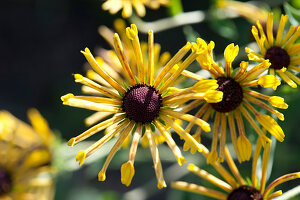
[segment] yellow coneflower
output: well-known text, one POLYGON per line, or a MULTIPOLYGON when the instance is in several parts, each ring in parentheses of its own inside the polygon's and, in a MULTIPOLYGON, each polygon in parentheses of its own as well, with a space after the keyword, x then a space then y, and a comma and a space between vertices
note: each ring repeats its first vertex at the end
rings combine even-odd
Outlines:
MULTIPOLYGON (((114 79, 119 83, 124 83, 128 84, 128 77, 127 72, 123 70, 122 66, 119 61, 116 53, 112 50, 108 50, 101 48, 97 52, 95 59, 107 72, 114 79)), ((134 74, 138 73, 137 72, 137 65, 133 49, 132 48, 131 42, 124 32, 126 25, 125 21, 121 19, 114 20, 114 28, 119 35, 121 42, 123 45, 124 53, 127 59, 129 65, 134 74)), ((160 44, 154 42, 154 74, 157 74, 158 69, 161 69, 168 61, 171 57, 170 52, 164 52, 160 54, 161 48, 160 44)), ((101 36, 108 42, 112 49, 114 48, 113 40, 114 32, 110 29, 105 26, 100 26, 98 31, 101 36)), ((90 116, 85 120, 86 125, 90 126, 107 117, 107 113, 100 112, 96 112, 90 116)), ((115 91, 101 76, 91 69, 89 69, 86 74, 87 78, 98 82, 115 91)), ((142 50, 144 68, 147 68, 148 62, 148 51, 147 46, 149 45, 145 42, 141 42, 141 52, 142 50)), ((83 93, 104 96, 96 90, 92 90, 86 86, 82 86, 83 93)), ((163 136, 157 131, 153 133, 155 140, 157 144, 163 143, 165 141, 163 136)), ((147 147, 148 145, 148 140, 145 134, 141 140, 141 145, 147 147)), ((131 136, 130 134, 126 139, 127 142, 123 142, 123 146, 128 147, 131 136)), ((107 128, 106 132, 110 130, 107 128)), ((113 129, 115 127, 109 127, 113 129)))
POLYGON ((269 74, 275 75, 276 74, 280 76, 285 82, 293 88, 295 88, 300 84, 300 80, 294 73, 294 71, 299 72, 300 70, 299 63, 300 65, 300 47, 299 43, 294 42, 299 38, 300 34, 300 27, 291 26, 286 34, 284 34, 284 29, 286 22, 287 24, 288 16, 282 14, 276 35, 274 35, 273 30, 273 13, 269 13, 267 18, 266 31, 264 31, 263 27, 259 21, 257 21, 257 27, 252 25, 252 33, 260 49, 260 54, 248 48, 245 49, 248 54, 248 58, 261 63, 268 59, 271 64, 269 68, 269 74))
POLYGON ((39 113, 36 109, 30 109, 28 113, 29 118, 32 123, 32 127, 19 120, 6 111, 0 111, 0 154, 1 158, 0 163, 0 199, 10 200, 13 199, 20 199, 29 200, 34 199, 49 200, 53 199, 54 193, 54 186, 52 178, 53 172, 51 165, 52 154, 50 148, 54 141, 54 136, 48 126, 47 122, 39 113))
POLYGON ((137 69, 137 73, 133 73, 124 54, 124 50, 119 38, 118 34, 114 34, 114 47, 119 60, 124 70, 127 74, 129 84, 123 83, 119 83, 109 75, 99 63, 95 59, 91 53, 87 48, 82 52, 94 70, 109 84, 118 92, 115 92, 79 74, 75 74, 75 81, 81 83, 102 93, 105 97, 87 96, 75 96, 72 94, 67 94, 61 98, 65 105, 79 107, 111 114, 111 118, 97 124, 80 135, 69 140, 68 144, 72 146, 96 133, 109 127, 114 125, 114 128, 107 132, 105 136, 88 148, 79 152, 76 157, 80 165, 83 164, 84 160, 114 136, 118 134, 118 139, 109 154, 98 176, 99 181, 104 181, 107 168, 111 160, 117 151, 129 134, 133 134, 128 161, 121 166, 121 182, 127 186, 129 186, 135 172, 134 167, 134 161, 139 140, 144 133, 147 138, 152 156, 155 170, 158 182, 158 189, 166 186, 155 140, 152 133, 155 132, 155 127, 160 131, 181 166, 185 160, 166 127, 170 126, 188 143, 194 148, 201 151, 201 146, 196 142, 194 138, 172 119, 179 119, 193 122, 198 125, 205 131, 210 131, 210 127, 208 123, 198 118, 174 109, 178 103, 174 100, 180 95, 183 99, 188 92, 201 90, 195 98, 202 99, 212 102, 219 102, 222 98, 222 92, 211 89, 213 84, 215 90, 218 86, 215 81, 206 81, 200 82, 192 87, 179 92, 181 94, 168 93, 174 82, 183 70, 192 62, 193 62, 203 49, 201 45, 188 43, 168 62, 154 80, 154 45, 153 32, 149 30, 148 47, 148 66, 145 68, 143 57, 139 41, 137 28, 134 24, 126 29, 127 36, 132 41, 133 49, 136 57, 137 69), (180 65, 176 73, 168 73, 187 53, 191 48, 193 51, 180 65), (208 87, 204 85, 208 82, 213 82, 208 87))
MULTIPOLYGON (((262 72, 269 68, 270 64, 267 60, 247 71, 248 66, 248 62, 241 62, 238 70, 232 70, 232 63, 239 51, 239 47, 232 44, 228 45, 224 51, 224 55, 226 63, 225 70, 214 62, 213 57, 214 42, 210 42, 207 46, 207 50, 198 56, 197 60, 203 69, 208 71, 212 77, 219 84, 218 90, 223 92, 223 101, 216 103, 211 103, 195 100, 182 110, 186 112, 200 105, 201 107, 195 116, 200 117, 207 121, 211 115, 214 119, 214 124, 212 144, 210 154, 207 160, 208 163, 212 163, 217 160, 222 161, 224 157, 224 152, 227 124, 229 125, 232 142, 240 162, 249 160, 251 156, 251 143, 247 138, 242 115, 248 123, 250 123, 259 136, 263 135, 262 131, 251 115, 253 113, 258 123, 281 142, 284 140, 284 132, 274 119, 270 116, 265 114, 260 114, 253 105, 258 106, 271 113, 277 116, 280 120, 284 120, 283 114, 274 109, 261 100, 268 101, 272 106, 283 109, 288 107, 283 98, 276 96, 268 96, 255 91, 251 89, 252 86, 273 87, 274 90, 281 83, 274 75, 264 75, 257 78, 262 72), (219 157, 217 151, 218 142, 220 143, 219 148, 219 157), (238 133, 236 130, 236 123, 238 128, 238 133), (218 138, 220 132, 220 141, 218 138)), ((201 129, 197 129, 193 137, 200 143, 201 129)), ((199 80, 191 72, 183 71, 183 75, 199 80)), ((190 123, 185 130, 189 132, 194 124, 190 123)), ((190 148, 187 142, 184 146, 184 151, 190 148)), ((204 41, 198 37, 197 43, 203 43, 204 41)), ((264 141, 270 140, 266 136, 262 136, 264 141)), ((195 153, 195 149, 191 148, 191 151, 195 153)))
POLYGON ((103 10, 107 10, 112 14, 116 14, 119 10, 123 9, 122 13, 122 17, 125 18, 127 18, 131 16, 132 14, 132 7, 136 10, 137 14, 141 17, 144 17, 146 13, 146 11, 145 6, 146 6, 152 9, 157 9, 162 5, 166 6, 169 5, 169 0, 105 0, 107 1, 103 3, 102 8, 103 10))
MULTIPOLYGON (((225 145, 225 156, 230 172, 224 167, 220 163, 216 162, 212 163, 212 165, 218 173, 224 180, 220 179, 204 170, 199 168, 193 164, 188 164, 188 170, 197 175, 203 179, 209 182, 223 190, 219 191, 194 184, 180 181, 172 183, 171 182, 171 186, 177 189, 200 194, 211 197, 215 199, 224 200, 270 200, 281 195, 283 191, 279 190, 274 192, 274 188, 280 184, 294 179, 300 178, 300 172, 292 173, 284 175, 278 178, 272 182, 266 187, 266 179, 268 160, 270 152, 271 147, 270 142, 266 142, 262 155, 262 174, 259 182, 257 175, 257 165, 259 157, 261 153, 262 145, 261 140, 257 140, 255 152, 252 163, 251 182, 243 178, 233 160, 227 147, 225 145)), ((207 159, 210 153, 207 149, 203 148, 202 153, 207 159)))

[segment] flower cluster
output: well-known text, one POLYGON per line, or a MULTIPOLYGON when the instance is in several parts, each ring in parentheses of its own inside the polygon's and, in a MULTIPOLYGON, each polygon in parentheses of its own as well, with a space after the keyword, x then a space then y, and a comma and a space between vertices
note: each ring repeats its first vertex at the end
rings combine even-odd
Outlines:
MULTIPOLYGON (((82 90, 85 96, 76 96, 70 93, 60 97, 64 105, 88 109, 97 112, 86 119, 86 125, 94 125, 79 135, 70 139, 67 144, 71 147, 103 130, 104 136, 89 147, 78 152, 76 159, 81 166, 86 159, 114 137, 117 139, 98 174, 98 181, 105 181, 107 168, 120 147, 130 146, 128 161, 121 165, 121 182, 128 187, 131 183, 135 173, 134 162, 139 143, 149 148, 153 159, 153 163, 159 189, 167 186, 164 177, 158 149, 159 144, 166 142, 181 167, 187 161, 175 141, 171 130, 177 133, 184 142, 183 150, 204 155, 208 164, 212 165, 223 178, 222 180, 190 163, 187 169, 225 191, 221 192, 185 182, 173 182, 172 186, 178 189, 202 194, 216 199, 243 200, 252 200, 272 199, 281 195, 281 191, 272 191, 276 186, 284 182, 300 177, 300 172, 285 175, 277 179, 266 187, 266 174, 271 145, 271 137, 275 137, 280 142, 284 141, 285 135, 277 120, 284 121, 284 115, 274 108, 287 109, 288 106, 283 97, 263 94, 263 88, 271 88, 275 91, 281 83, 280 78, 294 89, 300 84, 300 80, 294 73, 300 71, 300 46, 296 41, 300 35, 300 27, 291 26, 285 34, 284 29, 288 19, 287 15, 282 15, 277 29, 274 34, 273 14, 263 11, 250 5, 248 10, 246 4, 230 1, 218 1, 219 7, 239 10, 241 15, 247 16, 257 9, 260 14, 250 19, 257 22, 252 28, 252 34, 259 47, 260 53, 247 47, 245 51, 252 62, 240 61, 238 65, 234 62, 239 53, 239 46, 232 43, 224 49, 224 63, 216 62, 214 56, 215 43, 212 41, 208 43, 199 37, 195 42, 187 42, 172 58, 168 52, 160 54, 160 45, 154 43, 154 31, 148 30, 148 43, 140 42, 137 26, 133 24, 126 28, 125 22, 119 19, 115 21, 115 33, 104 25, 99 28, 100 35, 109 43, 113 50, 100 49, 95 58, 88 48, 81 52, 87 60, 90 66, 85 77, 79 74, 74 74, 75 82, 83 84, 82 90), (240 174, 226 145, 226 139, 229 134, 237 158, 240 163, 252 159, 252 179, 249 183, 240 174), (205 78, 186 69, 195 62, 202 71, 207 71, 211 78, 205 78), (210 132, 212 128, 212 133, 206 133, 212 136, 210 151, 201 142, 202 131, 210 132), (252 146, 246 126, 252 127, 257 134, 251 137, 257 141, 252 157, 252 146), (262 149, 262 176, 257 178, 257 165, 262 149), (183 87, 179 84, 184 78, 193 80, 194 84, 189 87, 183 87), (222 164, 226 160, 230 173, 222 164), (260 23, 265 17, 268 19, 260 23)), ((161 5, 168 5, 168 1, 137 1, 108 0, 102 5, 103 9, 115 13, 123 8, 122 16, 126 18, 131 16, 133 6, 140 17, 145 15, 145 6, 157 8, 161 5)))

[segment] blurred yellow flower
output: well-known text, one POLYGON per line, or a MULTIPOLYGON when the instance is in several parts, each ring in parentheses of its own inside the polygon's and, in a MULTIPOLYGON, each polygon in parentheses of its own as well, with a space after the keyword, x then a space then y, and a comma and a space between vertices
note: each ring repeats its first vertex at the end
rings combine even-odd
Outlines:
POLYGON ((217 7, 218 7, 225 10, 226 11, 231 14, 234 13, 239 15, 249 20, 250 20, 251 23, 255 23, 258 20, 264 22, 268 14, 268 12, 264 9, 251 3, 252 2, 244 2, 232 0, 217 0, 217 4, 216 2, 217 7))
POLYGON ((273 29, 273 13, 269 13, 267 19, 266 30, 264 30, 262 25, 258 20, 256 26, 252 26, 252 33, 260 49, 260 53, 254 51, 249 48, 246 48, 246 52, 248 53, 248 58, 261 63, 268 59, 271 64, 268 70, 270 75, 278 75, 289 85, 293 88, 296 88, 300 83, 300 79, 295 74, 295 72, 300 72, 300 44, 295 42, 299 38, 300 34, 300 27, 290 26, 290 27, 287 33, 284 33, 284 27, 288 20, 288 15, 281 15, 280 24, 279 22, 278 30, 274 36, 273 29))
POLYGON ((146 9, 145 6, 150 8, 153 9, 158 9, 161 5, 168 6, 169 4, 169 0, 107 0, 103 3, 102 8, 103 10, 107 10, 112 14, 116 14, 119 10, 123 9, 122 14, 123 19, 124 18, 129 18, 132 14, 132 8, 134 8, 137 13, 140 17, 144 17, 146 13, 146 9))
MULTIPOLYGON (((204 170, 199 168, 193 164, 188 164, 188 170, 206 181, 211 183, 221 189, 223 191, 219 191, 191 183, 180 181, 175 182, 171 183, 171 187, 182 190, 199 194, 210 197, 214 199, 225 200, 270 200, 276 198, 282 194, 282 190, 274 191, 274 188, 280 184, 294 179, 300 178, 300 172, 292 173, 284 175, 278 178, 272 182, 266 187, 266 179, 268 160, 270 152, 271 144, 268 142, 265 143, 265 147, 263 151, 262 160, 262 173, 258 182, 257 173, 257 165, 259 157, 261 153, 262 145, 261 140, 258 140, 256 146, 255 152, 252 163, 251 182, 241 176, 239 171, 233 160, 227 147, 225 145, 225 155, 226 161, 230 170, 230 172, 218 162, 213 162, 212 165, 218 173, 223 179, 223 180, 204 170)), ((202 153, 207 159, 210 154, 207 149, 203 149, 202 153)))
POLYGON ((36 109, 30 109, 28 112, 28 116, 32 124, 32 127, 19 120, 6 111, 0 111, 0 158, 0 199, 9 200, 30 200, 34 199, 49 200, 53 199, 54 195, 53 172, 51 164, 52 155, 50 150, 54 140, 54 136, 45 120, 36 109))
MULTIPOLYGON (((239 48, 237 45, 231 44, 226 47, 224 54, 226 63, 225 70, 213 61, 213 52, 214 44, 212 41, 207 45, 202 39, 198 38, 197 42, 206 46, 206 50, 196 58, 202 68, 208 71, 219 86, 216 90, 223 91, 223 101, 216 103, 206 102, 197 100, 193 101, 183 109, 184 113, 200 105, 199 111, 194 116, 201 117, 207 121, 210 117, 214 118, 214 122, 213 137, 210 155, 208 157, 207 162, 212 163, 216 161, 223 161, 224 155, 224 150, 228 123, 233 145, 240 162, 249 160, 251 156, 251 144, 247 137, 242 116, 248 121, 264 142, 270 140, 262 132, 261 128, 257 124, 250 114, 249 111, 256 117, 258 123, 281 142, 284 140, 284 134, 282 129, 273 118, 268 115, 261 115, 251 104, 258 106, 271 113, 277 116, 280 120, 284 120, 283 114, 274 109, 259 99, 267 101, 273 106, 283 109, 286 109, 288 106, 281 97, 271 97, 257 92, 251 89, 251 87, 259 85, 263 87, 270 87, 276 89, 280 82, 275 76, 265 75, 258 77, 264 71, 269 68, 270 64, 267 60, 247 71, 248 66, 248 62, 241 62, 238 70, 232 70, 232 63, 238 54, 239 48), (217 149, 219 141, 219 157, 217 154, 217 149), (238 128, 238 133, 236 130, 236 123, 238 128)), ((201 142, 201 129, 197 129, 193 137, 199 142, 201 142)), ((196 151, 188 143, 184 143, 184 150, 191 148, 192 153, 196 151)), ((194 124, 190 123, 185 130, 189 132, 194 124)), ((183 75, 193 78, 196 74, 193 76, 184 72, 183 75)), ((196 78, 194 80, 200 80, 196 78)))
MULTIPOLYGON (((191 98, 204 99, 206 92, 211 92, 211 87, 205 87, 205 82, 196 85, 190 88, 181 90, 173 88, 169 89, 187 66, 193 62, 203 49, 201 45, 188 43, 172 58, 168 61, 155 79, 154 72, 155 55, 154 48, 154 39, 153 32, 149 30, 148 41, 148 60, 144 59, 139 40, 137 27, 133 24, 126 28, 126 34, 132 44, 132 50, 135 56, 136 71, 133 70, 125 55, 123 46, 117 33, 113 35, 115 52, 122 67, 126 74, 126 82, 121 83, 116 79, 107 71, 102 62, 98 62, 87 48, 82 52, 96 73, 102 77, 110 87, 107 87, 96 82, 79 74, 75 74, 75 82, 81 83, 101 93, 105 97, 93 96, 75 96, 71 93, 61 97, 63 104, 98 111, 107 116, 114 115, 108 119, 95 125, 80 135, 69 140, 68 144, 72 146, 102 130, 112 127, 103 137, 88 148, 79 152, 76 157, 80 165, 83 164, 84 160, 98 149, 113 137, 118 135, 118 139, 108 155, 103 167, 97 176, 100 181, 104 181, 106 177, 106 171, 110 162, 117 151, 126 140, 131 133, 133 135, 130 150, 128 162, 121 167, 121 182, 129 187, 134 173, 134 161, 139 141, 142 136, 146 136, 153 160, 156 175, 158 183, 157 188, 166 187, 156 141, 153 134, 157 128, 181 165, 185 160, 173 139, 167 127, 171 127, 190 145, 194 148, 200 151, 202 146, 197 143, 195 139, 178 124, 174 119, 179 119, 195 123, 205 131, 210 131, 209 124, 198 118, 175 109, 185 102, 192 90, 202 87, 202 92, 191 98), (193 52, 181 63, 182 58, 188 53, 191 48, 193 52), (170 73, 176 64, 179 64, 176 72, 170 73), (110 90, 111 86, 114 90, 110 90)), ((221 101, 223 95, 217 95, 218 98, 213 97, 214 102, 221 101)), ((214 82, 214 89, 218 85, 214 82)))

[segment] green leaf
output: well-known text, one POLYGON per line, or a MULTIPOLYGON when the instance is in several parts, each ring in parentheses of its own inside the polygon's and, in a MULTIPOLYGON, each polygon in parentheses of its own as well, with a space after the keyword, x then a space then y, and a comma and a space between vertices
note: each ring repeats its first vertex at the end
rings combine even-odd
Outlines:
POLYGON ((135 132, 137 128, 138 125, 137 122, 132 130, 131 134, 133 135, 135 132))
POLYGON ((167 95, 170 90, 168 90, 164 92, 161 96, 164 97, 167 95))
POLYGON ((159 90, 163 85, 165 83, 162 81, 159 85, 157 89, 159 90))
POLYGON ((299 25, 300 19, 300 10, 293 7, 288 3, 284 3, 284 9, 288 16, 289 16, 289 20, 292 25, 297 26, 299 25))
POLYGON ((123 82, 126 92, 129 88, 127 84, 126 83, 126 82, 123 82))
POLYGON ((298 0, 292 0, 290 1, 292 6, 297 9, 300 9, 300 1, 298 0))
POLYGON ((164 125, 165 126, 166 125, 165 121, 160 118, 158 118, 158 121, 164 125))
POLYGON ((133 77, 135 78, 135 80, 139 85, 140 83, 140 82, 137 76, 133 77))
POLYGON ((148 74, 146 73, 145 83, 149 84, 148 83, 148 74))
POLYGON ((122 97, 125 95, 121 94, 118 90, 119 95, 122 97))
POLYGON ((237 40, 238 36, 238 31, 236 26, 232 20, 226 19, 214 19, 216 20, 211 20, 210 19, 209 24, 213 30, 223 37, 232 40, 237 40))
POLYGON ((142 129, 142 137, 145 133, 145 126, 143 124, 142 129))
POLYGON ((175 109, 169 106, 165 105, 161 107, 159 108, 161 108, 174 110, 175 109))
POLYGON ((168 12, 170 16, 174 16, 178 14, 183 12, 183 10, 181 0, 171 0, 170 5, 168 11, 168 12))
POLYGON ((155 133, 155 128, 156 130, 154 123, 151 122, 150 127, 153 133, 154 131, 155 133))

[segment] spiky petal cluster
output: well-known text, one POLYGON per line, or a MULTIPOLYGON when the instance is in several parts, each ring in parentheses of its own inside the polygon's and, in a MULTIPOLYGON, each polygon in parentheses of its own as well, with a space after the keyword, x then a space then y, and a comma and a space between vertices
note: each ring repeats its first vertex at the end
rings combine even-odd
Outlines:
MULTIPOLYGON (((277 138, 277 140, 282 142, 284 138, 283 130, 271 116, 264 114, 260 114, 253 106, 253 104, 262 108, 277 116, 280 120, 284 120, 283 114, 274 109, 261 100, 269 102, 272 106, 283 109, 286 109, 288 106, 281 97, 275 96, 271 97, 257 92, 250 87, 259 85, 263 87, 270 87, 276 89, 280 82, 274 75, 266 75, 260 76, 265 70, 269 68, 271 64, 267 60, 248 70, 248 62, 241 62, 239 67, 236 73, 232 71, 232 63, 239 51, 239 47, 232 44, 228 45, 224 51, 225 63, 225 72, 222 67, 215 63, 213 59, 213 52, 214 44, 212 41, 207 45, 202 39, 198 38, 197 43, 205 43, 206 50, 197 57, 197 60, 203 69, 207 70, 211 74, 212 78, 218 81, 219 85, 218 90, 223 92, 223 101, 216 103, 206 103, 202 101, 194 101, 184 108, 184 113, 200 105, 201 106, 195 116, 208 120, 210 116, 214 116, 214 122, 213 137, 211 151, 207 159, 207 163, 212 163, 218 160, 223 161, 224 155, 224 151, 227 126, 229 126, 232 142, 240 162, 249 160, 251 156, 251 144, 247 137, 244 125, 244 119, 253 127, 264 143, 270 140, 264 135, 262 130, 251 115, 252 113, 260 125, 270 133, 277 138), (218 141, 219 143, 219 156, 217 152, 218 141), (217 137, 220 132, 220 139, 217 137), (238 131, 235 129, 237 124, 238 131)), ((201 142, 201 129, 197 129, 193 137, 199 142, 201 142)), ((185 150, 191 148, 192 153, 196 151, 185 142, 184 147, 185 150)), ((193 126, 193 122, 187 126, 186 131, 190 131, 193 126)), ((182 74, 192 78, 191 72, 182 74)))
POLYGON ((265 32, 261 24, 258 20, 257 23, 257 27, 252 25, 252 33, 260 49, 260 53, 254 51, 249 48, 246 48, 246 52, 248 53, 248 59, 256 61, 261 63, 268 59, 271 64, 269 69, 269 74, 274 75, 278 75, 289 85, 293 88, 295 88, 300 84, 300 80, 294 73, 293 71, 300 72, 300 47, 299 43, 294 42, 299 38, 300 34, 300 27, 291 26, 286 34, 284 34, 284 28, 288 20, 288 15, 281 15, 281 17, 276 36, 274 36, 273 31, 273 12, 268 14, 266 30, 265 32))
POLYGON ((161 188, 166 186, 164 178, 156 142, 154 136, 156 127, 163 137, 177 159, 180 166, 185 160, 178 147, 172 138, 168 127, 170 127, 176 132, 191 146, 196 150, 201 151, 202 147, 196 140, 177 123, 175 119, 184 120, 199 125, 205 132, 210 131, 210 127, 208 123, 196 117, 177 110, 177 108, 190 98, 216 103, 222 100, 222 92, 215 90, 218 86, 215 80, 203 80, 191 87, 182 90, 170 88, 186 67, 194 61, 205 49, 202 44, 188 43, 172 58, 167 63, 156 77, 154 75, 154 45, 153 32, 149 30, 148 47, 148 64, 145 68, 145 62, 138 36, 138 32, 137 28, 134 24, 130 27, 126 28, 126 35, 130 39, 136 62, 136 71, 134 71, 127 60, 118 33, 113 36, 115 52, 126 74, 127 84, 119 84, 105 69, 93 56, 87 48, 82 52, 92 67, 111 88, 107 87, 78 74, 75 74, 75 81, 83 84, 101 93, 105 97, 93 96, 76 96, 70 94, 60 97, 65 105, 74 106, 107 113, 105 116, 114 115, 108 119, 97 124, 78 136, 70 139, 68 144, 72 146, 102 130, 109 129, 104 136, 88 148, 79 152, 75 158, 81 166, 87 157, 93 153, 114 136, 118 136, 118 140, 111 150, 101 170, 98 175, 98 179, 103 182, 106 178, 106 171, 111 160, 120 147, 125 142, 129 135, 133 134, 128 161, 121 166, 121 182, 126 185, 130 185, 132 179, 134 174, 134 161, 138 144, 142 135, 146 136, 153 159, 154 167, 158 182, 157 187, 161 188), (190 49, 193 51, 181 62, 182 58, 187 54, 190 49), (145 118, 139 116, 143 111, 148 116, 145 118), (191 94, 191 91, 198 91, 198 94, 191 94), (174 67, 178 69, 172 74, 174 67))

